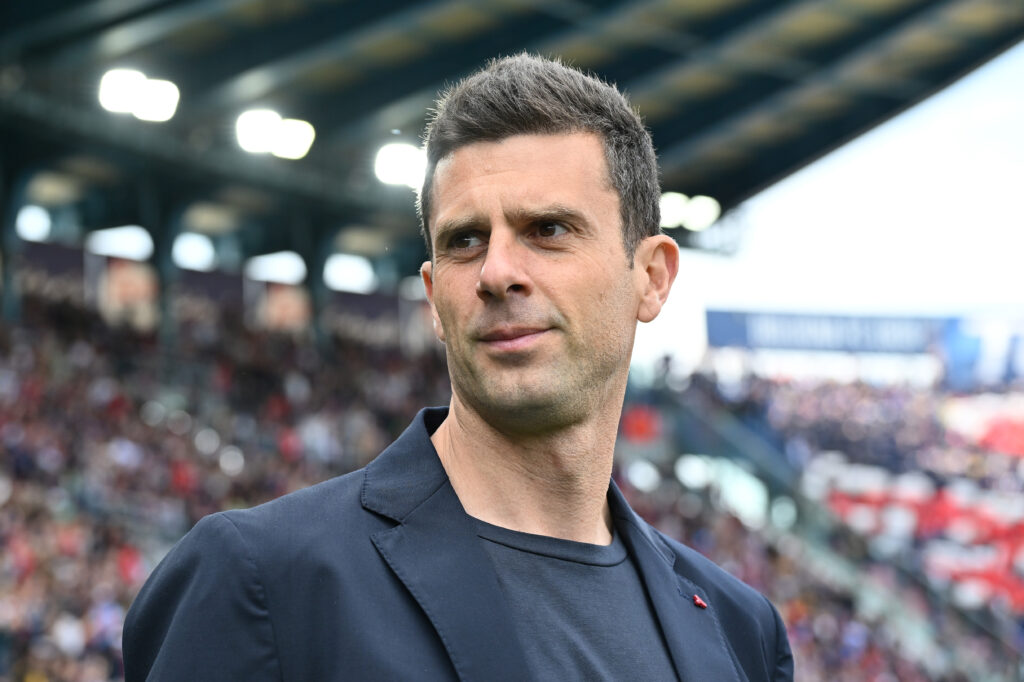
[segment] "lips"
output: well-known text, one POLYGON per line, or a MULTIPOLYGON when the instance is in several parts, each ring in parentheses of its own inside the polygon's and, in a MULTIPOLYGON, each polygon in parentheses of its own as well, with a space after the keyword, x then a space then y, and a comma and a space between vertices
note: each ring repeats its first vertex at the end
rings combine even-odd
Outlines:
POLYGON ((502 327, 490 331, 480 336, 481 340, 485 342, 510 340, 546 331, 546 328, 536 327, 502 327))
POLYGON ((529 347, 550 329, 542 327, 499 327, 480 335, 479 339, 489 347, 501 350, 519 350, 529 347))

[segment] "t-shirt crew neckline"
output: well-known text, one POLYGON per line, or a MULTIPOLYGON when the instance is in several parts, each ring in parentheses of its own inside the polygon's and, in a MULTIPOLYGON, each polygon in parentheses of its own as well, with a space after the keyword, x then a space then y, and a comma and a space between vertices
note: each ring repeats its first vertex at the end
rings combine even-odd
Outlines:
POLYGON ((612 542, 608 545, 599 545, 522 532, 500 527, 472 517, 477 526, 477 534, 481 538, 516 550, 560 560, 594 566, 615 566, 626 560, 628 552, 618 533, 613 530, 612 542))

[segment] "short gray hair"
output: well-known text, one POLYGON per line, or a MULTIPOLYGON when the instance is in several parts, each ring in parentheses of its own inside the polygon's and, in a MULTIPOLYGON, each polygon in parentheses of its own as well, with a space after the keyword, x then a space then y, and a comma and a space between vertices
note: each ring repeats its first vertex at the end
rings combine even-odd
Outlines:
POLYGON ((524 53, 490 61, 484 68, 447 89, 439 98, 425 133, 427 169, 417 205, 428 256, 433 258, 429 224, 431 215, 433 182, 437 164, 459 148, 476 142, 497 141, 516 135, 592 132, 601 138, 612 186, 618 194, 625 250, 630 259, 641 239, 660 233, 660 190, 656 157, 649 132, 623 94, 612 85, 560 62, 524 53))

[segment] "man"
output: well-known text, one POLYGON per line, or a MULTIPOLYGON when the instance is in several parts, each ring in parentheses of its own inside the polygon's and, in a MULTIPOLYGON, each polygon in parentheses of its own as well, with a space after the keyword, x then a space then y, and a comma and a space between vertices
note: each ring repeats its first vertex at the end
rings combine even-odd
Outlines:
POLYGON ((792 661, 783 624, 770 602, 696 553, 662 536, 635 515, 610 480, 613 450, 636 325, 658 316, 678 268, 678 248, 659 228, 657 167, 648 133, 616 89, 554 62, 524 55, 496 61, 445 94, 427 131, 428 170, 421 196, 422 225, 430 258, 421 269, 438 337, 445 344, 454 394, 449 409, 424 409, 401 437, 365 468, 250 510, 215 514, 202 520, 159 566, 136 600, 125 624, 124 646, 127 680, 500 680, 573 679, 790 680, 792 661))

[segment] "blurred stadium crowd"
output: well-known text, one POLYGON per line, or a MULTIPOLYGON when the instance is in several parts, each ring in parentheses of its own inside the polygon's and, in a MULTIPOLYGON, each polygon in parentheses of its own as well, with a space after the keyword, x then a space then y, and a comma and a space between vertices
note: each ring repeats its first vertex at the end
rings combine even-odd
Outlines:
MULTIPOLYGON (((882 600, 898 600, 897 609, 917 622, 908 629, 890 631, 902 648, 926 630, 932 643, 948 649, 930 655, 967 658, 968 679, 1020 679, 1021 651, 1024 647, 1024 603, 1020 599, 1024 566, 1024 501, 1019 493, 1024 485, 1024 451, 1021 446, 1024 387, 1007 385, 973 394, 955 394, 935 388, 746 377, 740 386, 718 384, 712 374, 692 376, 681 400, 705 415, 720 408, 773 446, 775 452, 799 473, 799 490, 793 492, 815 513, 829 512, 823 541, 870 579, 845 595, 858 601, 866 591, 885 590, 882 600)), ((780 604, 787 604, 787 595, 776 592, 786 581, 767 581, 760 588, 780 604)), ((785 614, 797 652, 803 646, 791 615, 785 614)), ((812 571, 799 579, 803 585, 820 579, 822 571, 812 571)), ((809 679, 832 679, 833 671, 809 679)), ((740 572, 750 584, 762 584, 740 572)))
POLYGON ((1024 462, 1024 393, 1018 385, 967 395, 899 386, 754 380, 740 399, 728 401, 732 410, 753 429, 772 441, 802 473, 803 493, 829 507, 845 524, 867 539, 873 554, 886 559, 901 557, 911 561, 960 606, 973 609, 987 605, 1016 624, 1017 645, 1022 645, 1019 619, 1024 615, 1024 462))
MULTIPOLYGON (((364 465, 406 426, 419 407, 447 402, 450 389, 443 357, 433 352, 411 360, 396 351, 334 340, 328 350, 297 337, 250 331, 230 315, 180 328, 175 348, 162 348, 151 335, 108 326, 82 308, 27 299, 20 324, 0 330, 0 680, 117 680, 121 675, 120 633, 125 611, 150 570, 172 543, 205 514, 232 507, 250 506, 364 465)), ((828 506, 855 532, 832 537, 832 549, 856 560, 858 569, 899 595, 901 609, 918 613, 931 624, 933 641, 962 643, 929 662, 883 622, 859 606, 864 596, 820 569, 797 534, 747 526, 716 504, 714 490, 691 491, 667 475, 662 486, 642 492, 616 473, 635 508, 667 533, 688 543, 772 598, 786 619, 797 662, 797 680, 943 681, 1014 679, 1017 662, 993 637, 952 616, 949 604, 884 561, 897 558, 929 573, 938 586, 960 586, 959 607, 993 611, 1021 647, 1020 620, 1024 607, 1004 585, 1021 578, 1024 560, 1003 562, 989 583, 955 563, 950 543, 970 553, 980 546, 1019 553, 1024 525, 1001 506, 988 526, 979 522, 993 505, 991 495, 1019 493, 1024 480, 1018 426, 996 415, 998 409, 912 389, 756 380, 728 399, 707 376, 655 401, 670 420, 673 400, 731 413, 778 447, 802 472, 805 495, 828 506), (978 410, 989 416, 989 429, 954 430, 950 424, 982 421, 978 410)))

